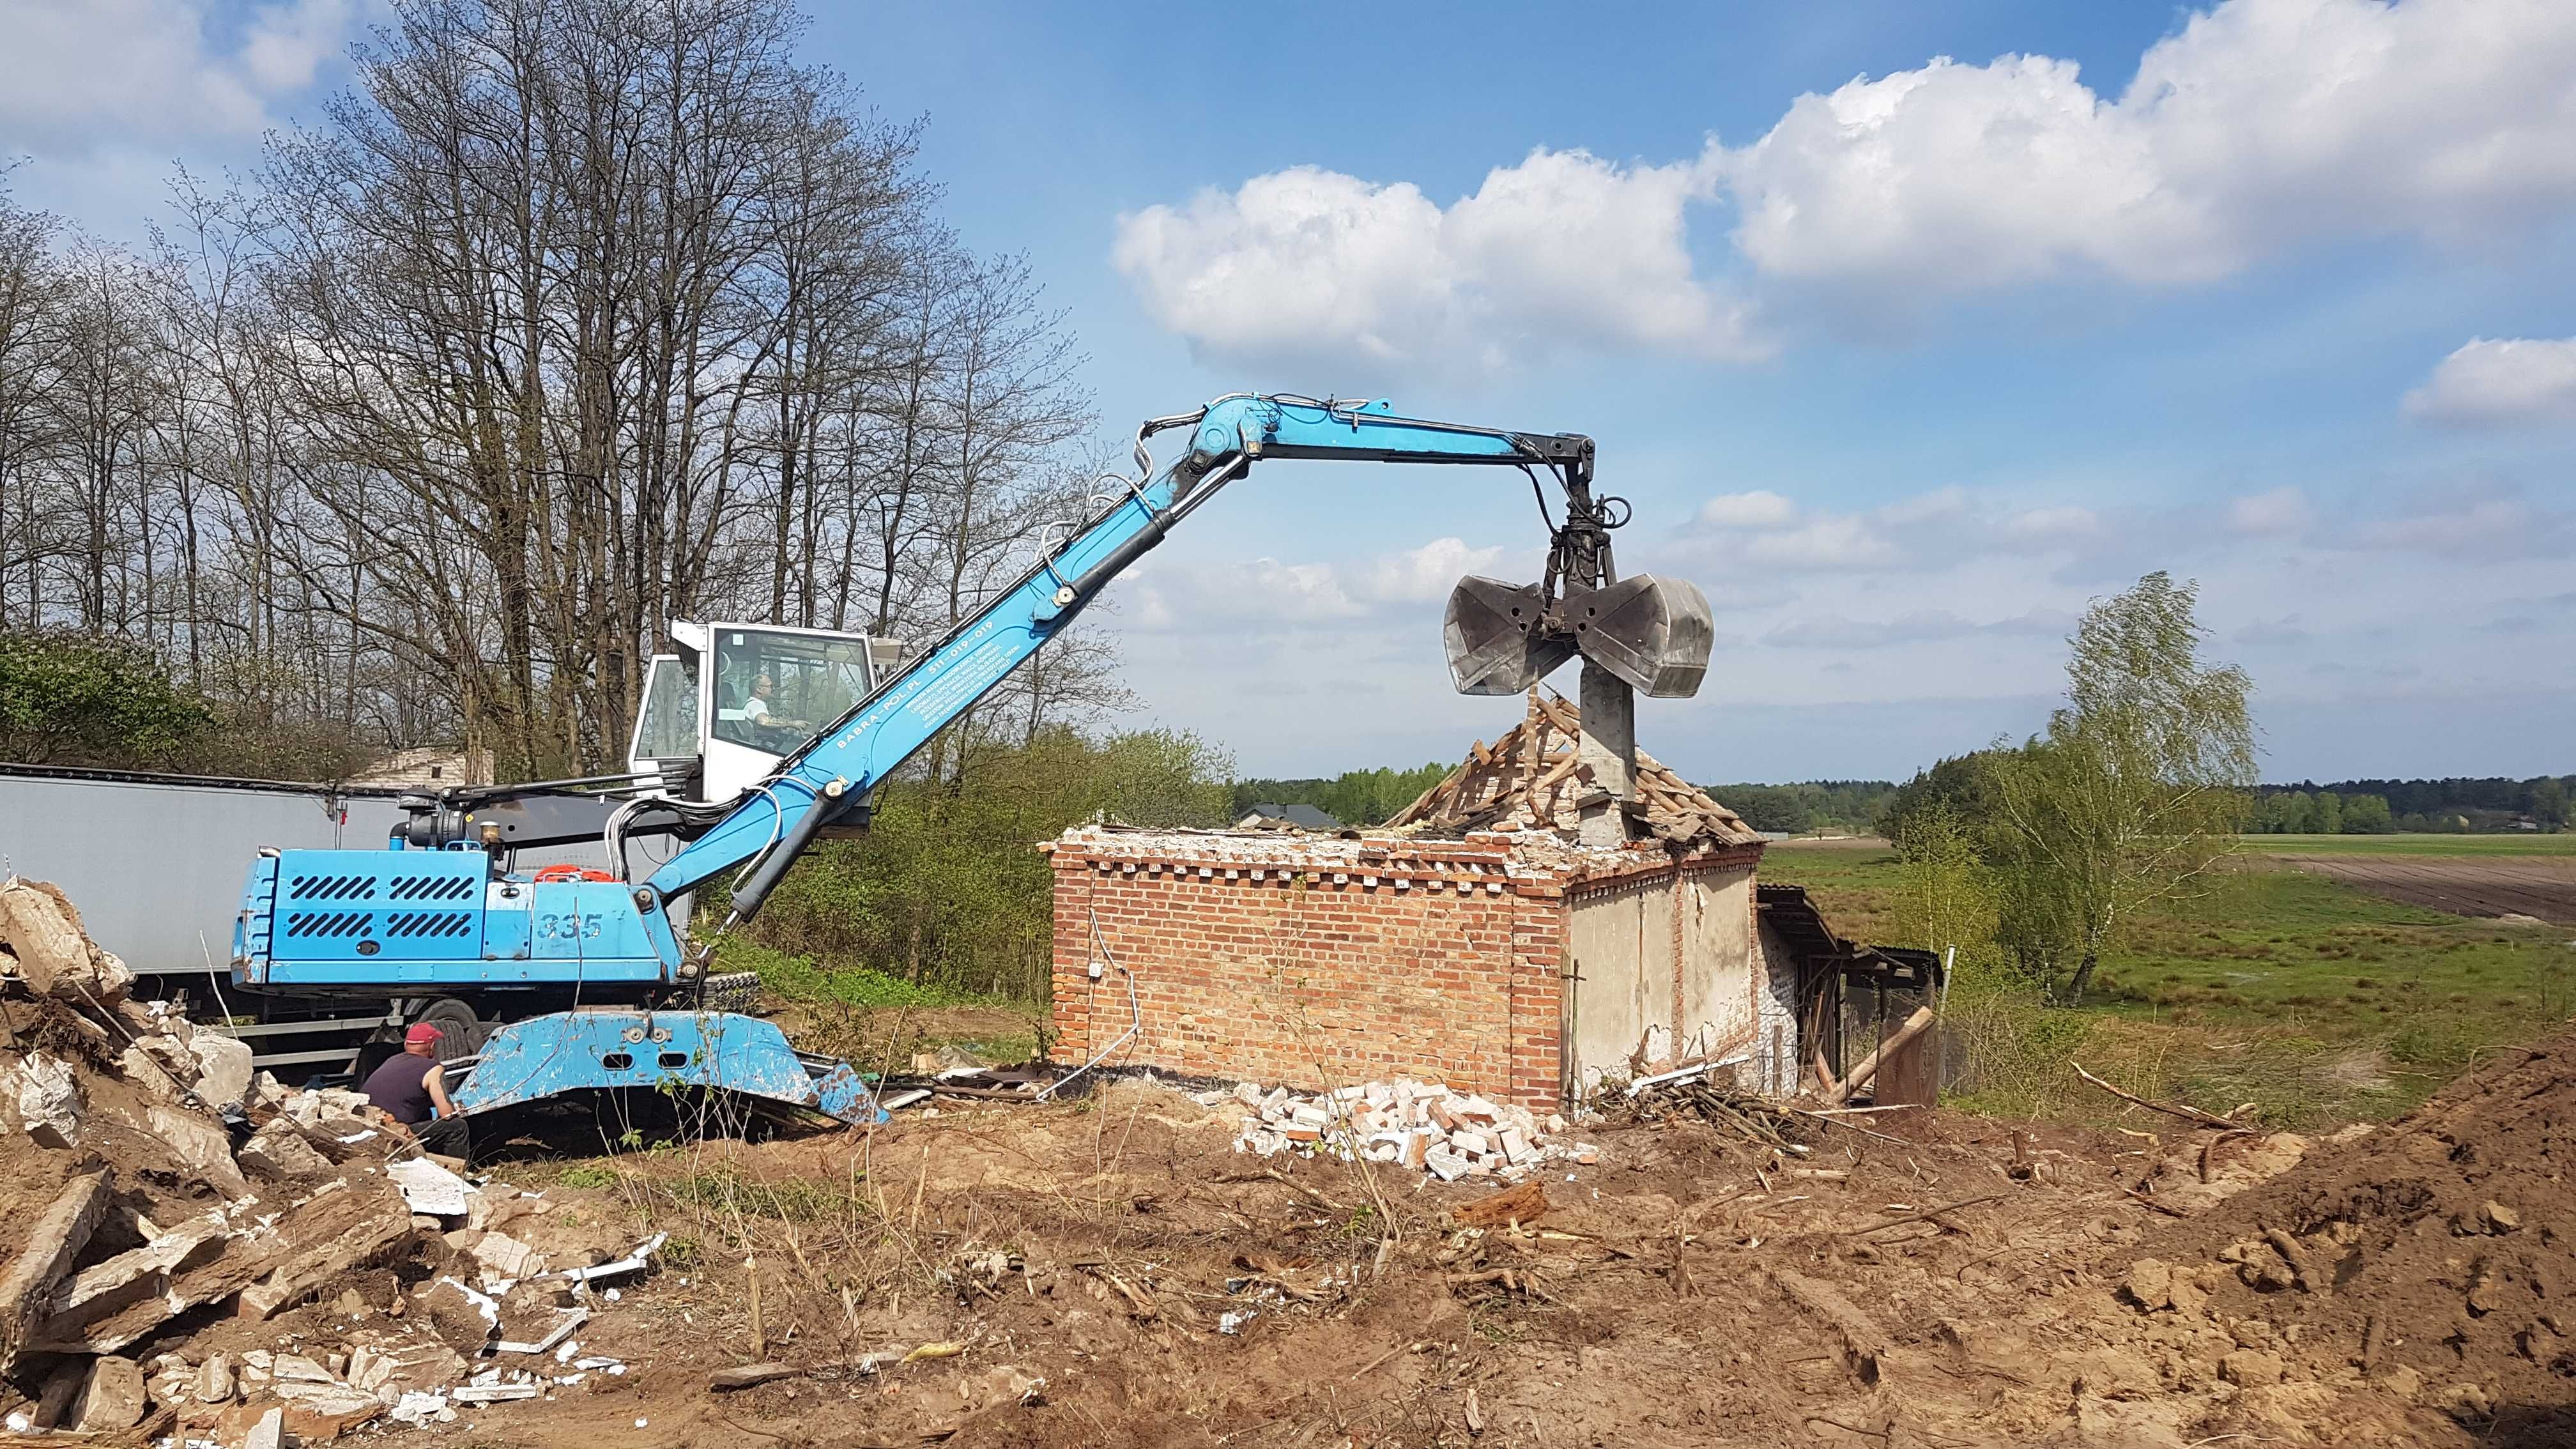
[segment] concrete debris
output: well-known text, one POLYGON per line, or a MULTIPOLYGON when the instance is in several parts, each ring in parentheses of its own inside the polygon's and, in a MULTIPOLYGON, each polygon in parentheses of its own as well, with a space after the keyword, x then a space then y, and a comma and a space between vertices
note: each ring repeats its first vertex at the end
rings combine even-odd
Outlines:
POLYGON ((25 1247, 0 1283, 0 1370, 10 1367, 19 1346, 28 1340, 38 1319, 50 1311, 57 1290, 108 1209, 112 1196, 113 1173, 105 1170, 73 1177, 33 1226, 25 1247))
POLYGON ((8 973, 23 979, 36 994, 104 1012, 125 998, 135 977, 116 956, 97 946, 85 933, 76 909, 57 887, 12 876, 0 882, 0 958, 6 958, 8 973))
POLYGON ((35 1049, 0 1076, 0 1091, 6 1092, 21 1127, 41 1145, 54 1149, 78 1146, 83 1105, 75 1072, 69 1063, 35 1049))
POLYGON ((0 1046, 0 1143, 25 1195, 26 1229, 0 1271, 0 1369, 36 1394, 9 1416, 11 1430, 125 1436, 143 1424, 158 1443, 191 1446, 321 1444, 381 1419, 416 1427, 455 1421, 458 1406, 540 1397, 550 1384, 628 1372, 624 1361, 585 1350, 572 1336, 620 1297, 607 1283, 649 1272, 662 1236, 623 1246, 535 1195, 499 1183, 478 1187, 441 1163, 415 1159, 354 1091, 291 1091, 252 1067, 248 1046, 218 1029, 194 1027, 165 1002, 129 999, 126 968, 82 934, 77 915, 51 886, 0 880, 0 975, 20 999, 9 1046, 0 1046), (504 1305, 478 1284, 509 1290, 506 1351, 569 1366, 566 1378, 476 1365, 504 1335, 504 1305), (259 1347, 259 1323, 320 1297, 331 1301, 259 1347), (549 1275, 549 1251, 588 1265, 549 1275))
POLYGON ((416 1308, 427 1315, 443 1342, 463 1353, 479 1355, 499 1330, 500 1308, 494 1299, 451 1276, 438 1279, 421 1293, 416 1308))
POLYGON ((240 1104, 248 1097, 254 1074, 252 1051, 248 1043, 212 1030, 194 1032, 185 1045, 198 1067, 195 1090, 201 1101, 217 1106, 240 1104))
POLYGON ((468 1404, 487 1404, 537 1398, 543 1393, 543 1386, 535 1383, 495 1383, 487 1385, 470 1385, 454 1389, 450 1395, 454 1402, 468 1404))
POLYGON ((237 1163, 248 1172, 270 1181, 287 1182, 329 1174, 334 1164, 286 1118, 279 1118, 258 1129, 235 1154, 237 1163))
POLYGON ((130 1429, 141 1421, 147 1406, 147 1389, 141 1366, 131 1358, 104 1355, 91 1361, 83 1387, 70 1409, 68 1423, 75 1431, 94 1434, 130 1429))
POLYGON ((195 1374, 191 1392, 199 1403, 210 1405, 229 1404, 235 1398, 237 1386, 231 1358, 224 1354, 218 1353, 208 1357, 195 1374))
POLYGON ((446 1343, 430 1340, 411 1339, 385 1344, 360 1344, 350 1355, 346 1377, 351 1386, 371 1393, 398 1409, 401 1403, 421 1393, 434 1392, 467 1376, 468 1362, 446 1343))
POLYGON ((430 1424, 455 1422, 457 1415, 449 1406, 447 1394, 434 1392, 405 1392, 395 1403, 388 1416, 397 1422, 415 1428, 426 1427, 430 1424))
POLYGON ((1559 1142, 1529 1110, 1408 1078, 1346 1086, 1307 1097, 1242 1082, 1232 1095, 1253 1113, 1244 1117, 1235 1150, 1268 1158, 1284 1151, 1393 1164, 1449 1182, 1475 1175, 1514 1183, 1552 1162, 1588 1164, 1598 1157, 1590 1144, 1559 1142))
POLYGON ((150 1109, 148 1131, 170 1149, 171 1161, 194 1172, 227 1199, 248 1195, 249 1186, 234 1158, 229 1135, 221 1125, 202 1116, 170 1106, 156 1105, 150 1109))
POLYGON ((545 1259, 526 1243, 498 1231, 485 1233, 471 1248, 471 1254, 482 1269, 483 1282, 487 1288, 502 1280, 514 1282, 537 1276, 545 1271, 545 1259))
POLYGON ((590 1318, 591 1310, 584 1308, 576 1308, 560 1313, 541 1335, 532 1341, 502 1341, 494 1347, 496 1352, 534 1355, 553 1352, 580 1326, 590 1318))

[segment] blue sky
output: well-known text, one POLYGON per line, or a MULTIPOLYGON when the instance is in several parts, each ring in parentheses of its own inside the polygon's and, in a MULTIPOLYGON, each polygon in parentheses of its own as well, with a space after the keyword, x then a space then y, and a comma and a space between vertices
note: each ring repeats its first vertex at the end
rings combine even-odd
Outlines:
MULTIPOLYGON (((1697 779, 1889 776, 2043 720, 2077 611, 2153 567, 2201 580, 2213 651, 2254 673, 2270 778, 2569 771, 2576 753, 2576 7, 2539 0, 2228 0, 2223 4, 1450 7, 1212 19, 1206 8, 973 4, 819 7, 808 53, 847 72, 888 116, 927 119, 923 162, 972 245, 1028 253, 1084 343, 1105 433, 1237 387, 1389 395, 1405 412, 1596 436, 1603 487, 1637 503, 1620 561, 1696 580, 1718 609, 1720 649, 1700 698, 1640 705, 1644 745, 1697 779)), ((1440 601, 1457 572, 1533 574, 1542 540, 1527 499, 1497 479, 1278 463, 1202 513, 1120 588, 1113 618, 1143 718, 1199 730, 1261 774, 1454 756, 1509 724, 1514 704, 1449 694, 1437 644, 1440 601)), ((21 4, 32 39, 0 67, 0 147, 30 157, 16 189, 111 236, 133 234, 173 156, 209 168, 249 155, 261 127, 312 114, 364 9, 339 0, 203 9, 184 0, 21 4)))

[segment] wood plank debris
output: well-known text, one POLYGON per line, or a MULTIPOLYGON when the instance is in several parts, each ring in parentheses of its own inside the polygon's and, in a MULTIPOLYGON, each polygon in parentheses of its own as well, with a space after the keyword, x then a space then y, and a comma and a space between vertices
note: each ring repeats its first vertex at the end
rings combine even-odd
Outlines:
POLYGON ((787 1378, 801 1376, 803 1370, 781 1362, 769 1361, 717 1370, 709 1377, 709 1389, 716 1392, 732 1392, 787 1378))

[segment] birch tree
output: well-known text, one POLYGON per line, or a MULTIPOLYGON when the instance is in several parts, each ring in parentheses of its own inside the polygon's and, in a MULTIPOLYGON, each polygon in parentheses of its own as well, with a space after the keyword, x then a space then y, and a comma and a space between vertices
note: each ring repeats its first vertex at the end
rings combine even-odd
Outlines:
POLYGON ((2063 996, 2079 1005, 2105 950, 2147 906, 2195 894, 2238 842, 2256 777, 2255 733, 2248 706, 2252 683, 2241 669, 2201 658, 2206 633, 2196 619, 2197 585, 2158 571, 2117 596, 2095 601, 2072 636, 2066 705, 2052 714, 2047 731, 2016 749, 1999 746, 1990 758, 2009 938, 2045 952, 2044 977, 2053 988, 2058 947, 2073 963, 2063 996))

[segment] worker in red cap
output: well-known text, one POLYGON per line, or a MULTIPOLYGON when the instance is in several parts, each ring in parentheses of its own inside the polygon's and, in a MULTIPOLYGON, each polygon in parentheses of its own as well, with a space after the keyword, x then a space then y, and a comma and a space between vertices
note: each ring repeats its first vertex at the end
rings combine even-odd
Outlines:
POLYGON ((403 1054, 388 1059, 367 1078, 361 1088, 371 1104, 416 1138, 433 1122, 454 1117, 455 1109, 442 1081, 444 1068, 436 1053, 445 1034, 437 1025, 424 1021, 412 1023, 405 1033, 403 1054))

